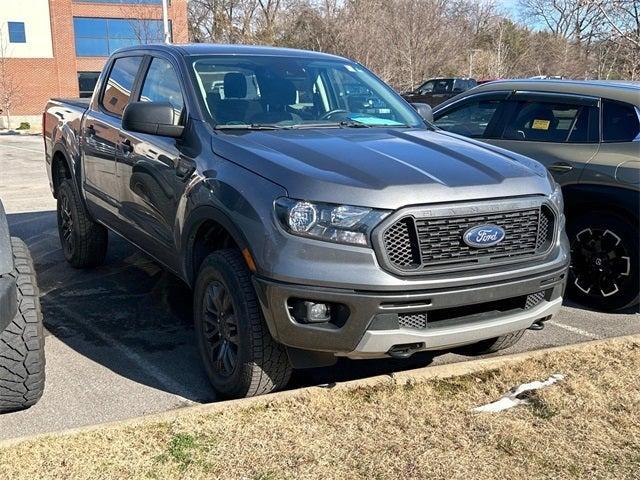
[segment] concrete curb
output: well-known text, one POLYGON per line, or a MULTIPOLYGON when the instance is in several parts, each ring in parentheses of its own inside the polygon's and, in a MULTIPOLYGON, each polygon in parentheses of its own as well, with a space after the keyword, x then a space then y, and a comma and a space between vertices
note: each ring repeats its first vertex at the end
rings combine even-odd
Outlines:
POLYGON ((640 334, 624 336, 586 342, 578 344, 566 345, 508 355, 498 356, 436 366, 429 366, 401 372, 338 383, 329 387, 315 386, 273 393, 265 396, 203 404, 116 421, 103 423, 48 433, 44 433, 0 441, 0 448, 5 448, 21 443, 49 437, 61 437, 93 432, 112 427, 131 427, 149 423, 168 422, 190 415, 199 414, 211 414, 307 397, 319 392, 330 390, 353 390, 358 388, 388 385, 403 385, 409 383, 422 382, 433 379, 443 379, 491 370, 529 360, 542 358, 552 353, 569 351, 578 352, 594 346, 635 343, 640 344, 640 334))

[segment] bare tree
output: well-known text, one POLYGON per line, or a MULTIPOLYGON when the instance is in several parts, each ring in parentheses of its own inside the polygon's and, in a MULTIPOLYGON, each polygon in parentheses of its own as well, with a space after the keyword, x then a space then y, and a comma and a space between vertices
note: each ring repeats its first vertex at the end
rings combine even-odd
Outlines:
POLYGON ((14 107, 19 101, 22 95, 21 89, 19 83, 13 74, 9 61, 9 55, 8 46, 4 35, 5 25, 0 25, 0 113, 5 116, 6 128, 11 129, 11 112, 14 107))

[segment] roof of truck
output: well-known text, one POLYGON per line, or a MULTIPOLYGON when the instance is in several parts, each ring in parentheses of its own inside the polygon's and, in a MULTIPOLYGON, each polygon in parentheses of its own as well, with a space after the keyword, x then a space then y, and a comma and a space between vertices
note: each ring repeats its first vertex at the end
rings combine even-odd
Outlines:
POLYGON ((195 55, 252 55, 281 56, 307 58, 348 60, 344 58, 334 55, 318 52, 304 50, 265 46, 250 45, 226 44, 196 43, 198 44, 159 44, 141 45, 128 47, 118 50, 118 52, 122 51, 146 49, 162 50, 176 52, 186 56, 195 55))

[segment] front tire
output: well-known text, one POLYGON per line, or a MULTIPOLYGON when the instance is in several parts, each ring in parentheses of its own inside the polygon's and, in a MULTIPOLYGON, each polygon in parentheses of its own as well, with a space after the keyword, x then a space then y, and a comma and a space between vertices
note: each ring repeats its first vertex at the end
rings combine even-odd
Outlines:
POLYGON ((32 260, 27 247, 22 240, 13 237, 11 241, 14 260, 14 270, 10 275, 16 282, 18 297, 18 311, 12 322, 0 334, 0 413, 25 409, 35 404, 43 395, 45 380, 45 360, 43 324, 36 278, 32 260))
POLYGON ((197 341, 207 374, 215 390, 222 396, 228 398, 242 398, 264 394, 283 388, 288 383, 292 370, 285 348, 273 340, 265 323, 251 280, 250 273, 239 251, 232 249, 224 249, 211 254, 203 261, 196 282, 194 294, 194 316, 197 341))
POLYGON ((59 187, 57 197, 57 218, 60 241, 65 258, 69 264, 75 268, 89 268, 101 265, 106 256, 108 241, 108 233, 105 227, 93 221, 70 180, 66 178, 59 187))
POLYGON ((591 214, 580 216, 569 223, 567 228, 571 246, 571 265, 567 292, 569 298, 590 308, 603 311, 616 311, 638 305, 640 294, 640 275, 639 232, 637 224, 611 213, 596 212, 591 214))

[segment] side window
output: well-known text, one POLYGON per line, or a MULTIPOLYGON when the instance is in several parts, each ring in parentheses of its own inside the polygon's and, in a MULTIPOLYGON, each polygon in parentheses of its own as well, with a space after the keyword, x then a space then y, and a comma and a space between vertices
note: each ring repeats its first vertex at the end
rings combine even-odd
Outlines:
POLYGON ((140 101, 145 102, 170 103, 174 110, 174 124, 179 124, 180 119, 184 106, 184 102, 179 80, 173 67, 168 61, 160 58, 153 58, 144 81, 140 97, 140 101))
POLYGON ((512 140, 564 143, 569 141, 574 142, 586 141, 589 129, 589 108, 581 105, 527 101, 518 103, 506 125, 502 138, 512 140))
POLYGON ((435 125, 444 130, 470 137, 479 138, 484 136, 490 123, 494 117, 501 103, 501 100, 477 100, 456 108, 441 116, 435 120, 435 125))
POLYGON ((421 86, 419 87, 418 92, 419 94, 423 94, 432 93, 433 91, 435 82, 433 81, 428 81, 421 86))
POLYGON ((640 126, 638 116, 635 109, 632 105, 608 100, 603 100, 602 105, 602 133, 604 142, 629 142, 634 140, 640 133, 640 126))
POLYGON ((113 114, 121 116, 127 104, 129 103, 133 86, 139 67, 141 63, 142 57, 123 57, 115 60, 114 64, 109 75, 101 102, 104 109, 113 114))

